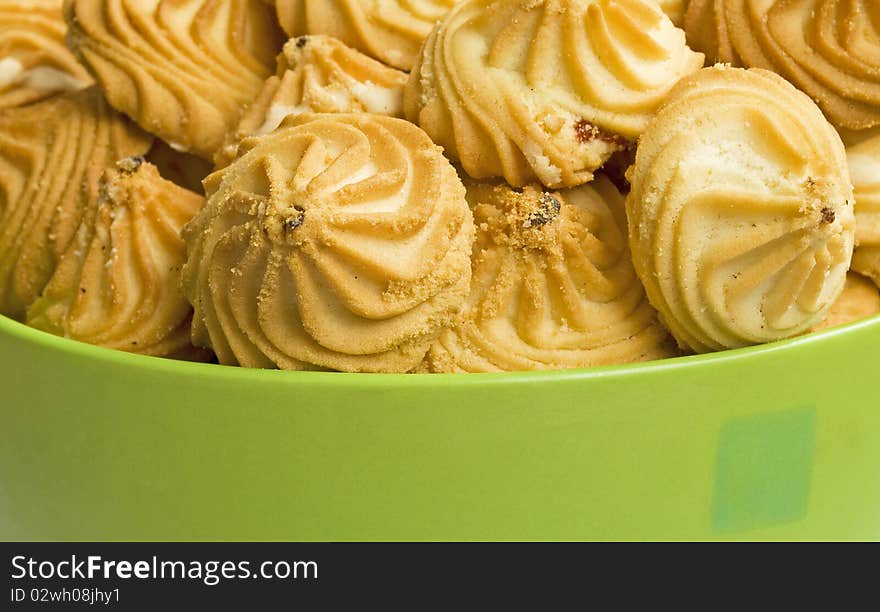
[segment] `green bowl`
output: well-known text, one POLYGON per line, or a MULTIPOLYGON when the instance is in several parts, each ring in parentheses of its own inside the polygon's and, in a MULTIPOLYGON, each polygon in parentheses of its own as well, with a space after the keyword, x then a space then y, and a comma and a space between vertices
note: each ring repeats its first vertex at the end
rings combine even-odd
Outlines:
POLYGON ((760 347, 637 365, 564 372, 487 375, 381 375, 263 371, 170 361, 115 352, 57 338, 0 317, 0 382, 3 420, 0 449, 0 539, 135 540, 762 539, 880 539, 880 403, 877 390, 880 317, 797 339, 760 347))

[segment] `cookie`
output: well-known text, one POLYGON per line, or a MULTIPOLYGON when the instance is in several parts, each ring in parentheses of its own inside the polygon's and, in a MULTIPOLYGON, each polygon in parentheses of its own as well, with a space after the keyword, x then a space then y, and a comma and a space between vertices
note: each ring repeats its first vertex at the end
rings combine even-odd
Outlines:
POLYGON ((827 316, 824 321, 810 331, 817 331, 857 321, 876 315, 880 312, 880 292, 877 285, 859 274, 850 271, 847 276, 846 282, 842 293, 829 310, 827 316))
POLYGON ((518 191, 502 183, 466 182, 477 229, 473 250, 471 290, 459 325, 443 331, 428 352, 422 370, 430 372, 481 372, 565 369, 644 361, 677 355, 674 342, 659 321, 632 266, 627 239, 623 197, 608 179, 600 175, 593 183, 560 191, 548 191, 539 185, 529 185, 518 191))
POLYGON ((440 329, 453 321, 468 291, 473 223, 460 179, 440 151, 420 129, 404 120, 371 114, 322 114, 297 116, 269 135, 244 140, 235 162, 206 178, 207 205, 184 230, 189 256, 183 272, 183 290, 195 308, 193 343, 214 349, 221 363, 266 368, 402 372, 417 366, 440 329))
POLYGON ((663 11, 677 27, 681 27, 683 23, 686 6, 686 0, 658 0, 659 5, 663 11))
POLYGON ((316 34, 333 36, 352 47, 395 68, 408 71, 412 68, 421 45, 433 27, 459 0, 276 0, 279 22, 290 37, 316 34))
POLYGON ((78 90, 87 87, 91 82, 90 76, 65 46, 64 39, 66 28, 61 13, 62 0, 0 0, 0 109, 27 105, 61 93, 78 90))
POLYGON ((856 223, 856 246, 851 266, 854 271, 869 277, 880 286, 880 136, 875 136, 863 142, 847 148, 847 154, 851 178, 854 186, 856 223))
POLYGON ((234 156, 238 144, 244 137, 264 135, 276 129, 286 117, 309 112, 320 113, 343 113, 364 112, 403 117, 403 91, 407 78, 406 73, 389 67, 349 47, 336 38, 316 35, 296 38, 287 43, 278 59, 278 68, 275 76, 269 78, 255 101, 248 107, 236 129, 227 136, 226 143, 214 158, 218 168, 229 163, 234 156))
POLYGON ((818 104, 830 122, 840 129, 859 130, 880 126, 880 5, 874 0, 769 0, 758 2, 747 0, 690 0, 684 22, 689 44, 695 49, 704 52, 710 62, 724 62, 736 66, 761 68, 774 71, 786 78, 818 104))
POLYGON ((93 87, 78 92, 57 96, 28 106, 0 111, 0 314, 19 319, 23 318, 27 307, 40 295, 62 256, 69 247, 80 224, 94 217, 100 176, 104 169, 124 157, 143 155, 150 147, 153 139, 107 105, 100 91, 93 87))
POLYGON ((237 124, 244 107, 256 97, 274 65, 274 59, 283 44, 270 6, 260 0, 206 0, 141 2, 132 0, 67 0, 63 11, 69 27, 68 44, 97 80, 111 105, 132 118, 147 131, 158 136, 175 148, 210 160, 223 141, 225 134, 237 124))
POLYGON ((180 272, 185 256, 185 245, 179 232, 202 206, 204 198, 161 178, 156 167, 136 157, 122 160, 104 173, 100 181, 96 214, 78 227, 72 246, 61 258, 54 274, 40 298, 27 309, 27 324, 54 334, 105 347, 147 355, 206 360, 210 353, 193 348, 190 341, 192 308, 180 292, 179 284, 180 272))
POLYGON ((802 333, 821 321, 842 290, 853 249, 854 231, 853 195, 842 141, 809 98, 771 71, 718 67, 706 69, 679 84, 639 141, 635 164, 629 173, 632 189, 626 201, 634 265, 651 301, 682 347, 699 353, 772 341, 802 333))
POLYGON ((629 146, 639 135, 676 81, 703 66, 703 56, 687 48, 683 35, 651 0, 466 0, 457 4, 431 33, 410 76, 405 95, 405 116, 422 127, 473 178, 503 177, 510 185, 520 186, 537 181, 551 188, 571 187, 590 181, 596 171, 612 154, 629 146))

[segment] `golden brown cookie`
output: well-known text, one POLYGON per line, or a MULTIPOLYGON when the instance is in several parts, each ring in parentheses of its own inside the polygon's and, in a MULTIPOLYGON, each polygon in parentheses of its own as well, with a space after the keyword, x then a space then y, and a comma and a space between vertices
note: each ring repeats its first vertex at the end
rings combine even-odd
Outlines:
POLYGON ((420 129, 404 120, 371 114, 300 115, 269 135, 245 140, 235 162, 206 179, 207 205, 185 230, 189 258, 183 271, 183 290, 195 307, 193 343, 213 348, 221 363, 266 368, 402 372, 417 366, 440 329, 452 322, 468 292, 473 226, 463 187, 453 167, 420 129))
POLYGON ((54 334, 114 349, 149 355, 206 360, 209 354, 192 346, 190 341, 192 309, 179 289, 180 271, 185 258, 185 245, 180 235, 181 229, 202 206, 204 198, 161 178, 156 168, 141 158, 126 158, 105 172, 101 179, 95 217, 80 225, 71 248, 63 255, 53 276, 40 298, 27 309, 27 324, 54 334))
POLYGON ((856 247, 851 266, 853 270, 871 278, 880 286, 880 136, 876 136, 847 149, 847 154, 851 178, 854 186, 856 223, 856 247))
POLYGON ((868 279, 854 272, 848 272, 846 282, 842 293, 829 310, 827 316, 823 322, 816 326, 810 331, 818 331, 864 319, 880 313, 880 291, 877 286, 868 279))
POLYGON ((0 314, 22 319, 26 309, 41 293, 62 256, 69 247, 81 222, 94 218, 99 178, 104 169, 124 157, 145 154, 153 139, 109 107, 98 89, 94 87, 77 92, 54 97, 32 105, 0 111, 0 314))
POLYGON ((95 77, 113 107, 127 114, 149 132, 157 135, 176 149, 193 153, 210 160, 227 132, 235 126, 244 107, 254 99, 269 75, 282 42, 270 7, 260 0, 160 0, 145 2, 138 0, 66 0, 64 10, 69 29, 68 44, 95 77))
POLYGON ((680 344, 699 353, 766 342, 803 333, 821 321, 842 290, 853 249, 854 233, 853 196, 842 141, 812 101, 776 74, 767 71, 717 67, 704 70, 679 84, 640 140, 635 164, 630 171, 632 187, 627 203, 633 261, 650 299, 680 344))
POLYGON ((421 45, 436 22, 440 20, 458 0, 276 0, 279 22, 290 37, 316 34, 333 36, 348 45, 391 66, 404 70, 410 70, 421 45))
POLYGON ((61 15, 62 0, 0 0, 0 109, 26 105, 60 93, 82 89, 92 82, 86 70, 79 65, 64 43, 65 25, 61 15))
POLYGON ((227 136, 225 145, 217 153, 214 160, 219 168, 233 160, 238 143, 245 137, 264 135, 276 129, 286 117, 308 112, 323 113, 341 113, 364 112, 403 117, 403 91, 407 78, 406 73, 389 67, 349 47, 337 39, 317 34, 289 40, 278 59, 278 69, 276 75, 268 79, 258 97, 246 110, 236 129, 227 136))
POLYGON ((564 369, 644 361, 677 355, 674 342, 658 319, 632 266, 627 240, 623 197, 606 177, 600 175, 593 183, 561 191, 547 191, 537 184, 518 190, 501 183, 466 183, 477 230, 473 253, 471 290, 459 325, 443 331, 429 351, 422 370, 432 372, 477 372, 564 369))
POLYGON ((701 68, 704 56, 687 49, 682 31, 676 28, 652 0, 464 0, 451 10, 426 41, 405 91, 406 118, 419 124, 473 178, 504 177, 509 184, 520 186, 536 180, 551 188, 570 187, 590 181, 594 172, 616 151, 623 149, 638 137, 673 85, 682 77, 701 68))
POLYGON ((736 66, 764 68, 779 73, 817 102, 831 123, 840 128, 858 130, 880 125, 880 2, 871 0, 690 0, 684 22, 690 46, 705 53, 710 62, 725 62, 736 66))

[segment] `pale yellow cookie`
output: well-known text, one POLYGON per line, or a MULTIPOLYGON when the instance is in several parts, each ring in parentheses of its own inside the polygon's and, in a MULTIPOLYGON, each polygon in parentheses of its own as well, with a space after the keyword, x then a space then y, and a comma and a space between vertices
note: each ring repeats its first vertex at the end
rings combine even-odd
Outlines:
POLYGON ((94 88, 54 97, 32 105, 0 111, 0 314, 22 319, 26 309, 40 294, 54 272, 61 257, 70 246, 81 222, 94 218, 99 178, 104 169, 124 157, 145 154, 153 139, 109 107, 98 89, 94 88))
POLYGON ((730 63, 737 66, 764 68, 779 73, 817 102, 829 120, 839 128, 858 130, 880 126, 880 3, 875 0, 690 0, 684 22, 690 46, 706 54, 709 61, 730 63))
POLYGON ((451 10, 426 41, 405 91, 406 118, 419 124, 473 178, 503 177, 510 184, 520 186, 537 181, 551 188, 572 187, 592 180, 593 174, 613 153, 626 147, 639 136, 675 82, 703 66, 703 56, 687 48, 683 32, 675 27, 653 0, 464 0, 451 10))
POLYGON ((442 333, 429 351, 422 370, 433 372, 489 372, 578 368, 658 359, 677 355, 674 342, 658 319, 632 266, 627 239, 623 197, 606 177, 600 175, 593 183, 561 191, 547 191, 537 184, 517 190, 501 183, 466 183, 477 230, 472 262, 472 284, 460 324, 442 333))
POLYGON ((371 114, 299 115, 268 135, 244 140, 236 161, 206 179, 207 205, 184 231, 189 253, 183 276, 183 290, 195 308, 193 343, 213 348, 221 363, 266 368, 402 372, 417 366, 442 327, 452 323, 468 292, 473 224, 463 187, 453 167, 420 129, 404 120, 371 114))
POLYGON ((180 235, 181 229, 202 206, 204 198, 161 178, 156 168, 139 158, 126 158, 105 172, 101 179, 95 218, 81 224, 74 238, 74 245, 63 255, 53 276, 40 298, 27 309, 27 324, 54 334, 118 350, 157 356, 207 360, 209 353, 195 349, 190 342, 192 309, 179 289, 180 272, 185 256, 185 245, 180 235))
POLYGON ((276 0, 279 21, 286 32, 292 37, 315 34, 334 36, 350 46, 391 66, 407 71, 411 69, 422 43, 436 22, 440 20, 458 0, 276 0))
POLYGON ((681 27, 683 23, 687 4, 687 0, 658 0, 659 5, 664 12, 677 27, 681 27))
POLYGON ((225 134, 235 126, 244 107, 256 97, 271 70, 282 43, 271 8, 260 0, 65 0, 64 12, 69 27, 68 44, 95 77, 113 107, 127 114, 146 130, 160 137, 176 149, 193 153, 210 160, 223 141, 225 134))
POLYGON ((876 136, 847 149, 847 154, 851 178, 854 186, 856 223, 856 247, 851 265, 853 270, 871 278, 880 286, 880 136, 876 136))
POLYGON ((78 90, 88 86, 92 81, 84 67, 79 65, 64 43, 65 26, 61 13, 62 0, 0 0, 0 109, 30 104, 59 93, 78 90))
POLYGON ((842 293, 829 310, 825 320, 810 331, 817 331, 861 320, 880 313, 880 292, 877 285, 859 274, 850 272, 848 276, 842 293))
POLYGON ((642 137, 630 175, 632 190, 626 200, 633 261, 650 299, 682 346, 700 352, 750 345, 798 335, 821 321, 842 290, 853 249, 854 231, 853 195, 842 141, 811 100, 777 75, 768 71, 718 67, 704 70, 678 85, 642 137))
POLYGON ((325 36, 300 36, 288 42, 279 56, 277 74, 268 79, 256 100, 248 107, 236 129, 227 136, 226 143, 214 158, 219 168, 229 163, 234 156, 238 144, 244 137, 264 135, 276 129, 286 117, 309 112, 322 113, 342 113, 363 112, 403 117, 403 91, 407 78, 406 73, 389 67, 349 47, 337 39, 325 36))

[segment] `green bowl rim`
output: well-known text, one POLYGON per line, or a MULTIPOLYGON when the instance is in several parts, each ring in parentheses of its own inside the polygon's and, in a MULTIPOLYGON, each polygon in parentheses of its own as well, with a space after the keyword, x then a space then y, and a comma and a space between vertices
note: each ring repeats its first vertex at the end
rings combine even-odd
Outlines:
POLYGON ((480 374, 357 374, 333 372, 300 372, 252 369, 205 363, 198 363, 141 355, 105 348, 53 335, 0 315, 0 337, 9 336, 78 358, 87 359, 119 367, 137 367, 160 374, 172 372, 179 375, 193 375, 202 380, 218 376, 246 382, 284 381, 302 383, 328 383, 358 387, 428 387, 449 385, 452 380, 457 384, 472 385, 527 383, 594 379, 701 366, 708 364, 746 359, 756 355, 795 350, 800 347, 880 328, 880 315, 821 331, 771 343, 701 355, 692 355, 647 362, 566 370, 492 373, 480 374))

